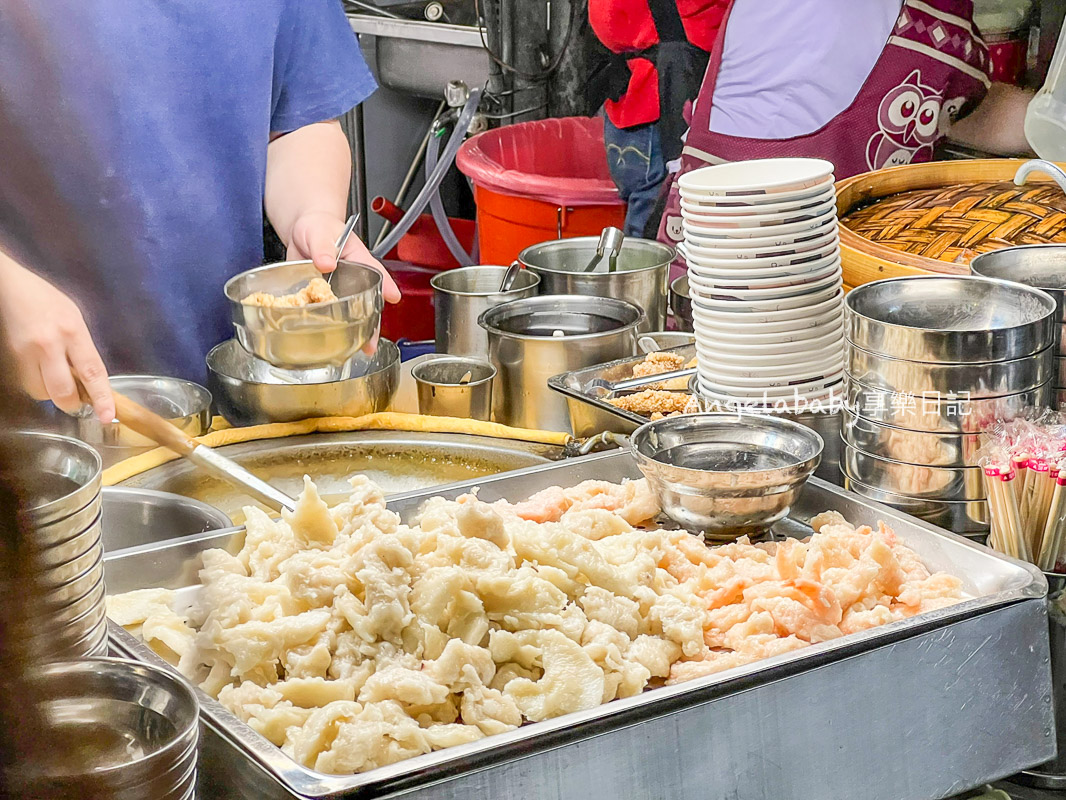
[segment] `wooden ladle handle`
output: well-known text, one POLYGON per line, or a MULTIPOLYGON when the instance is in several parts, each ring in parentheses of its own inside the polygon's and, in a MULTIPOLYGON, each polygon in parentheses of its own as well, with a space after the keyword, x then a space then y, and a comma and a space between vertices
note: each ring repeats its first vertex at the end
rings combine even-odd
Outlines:
POLYGON ((117 419, 133 431, 152 440, 182 456, 189 456, 198 444, 189 435, 160 416, 120 393, 114 392, 114 398, 117 419))

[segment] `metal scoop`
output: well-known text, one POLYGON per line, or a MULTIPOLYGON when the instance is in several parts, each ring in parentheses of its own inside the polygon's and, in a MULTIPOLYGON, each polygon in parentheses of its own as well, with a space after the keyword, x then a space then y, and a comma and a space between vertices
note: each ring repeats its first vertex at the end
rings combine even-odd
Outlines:
MULTIPOLYGON (((342 253, 360 218, 360 213, 358 212, 350 216, 346 223, 345 228, 335 244, 337 260, 339 260, 342 253)), ((331 286, 331 282, 335 269, 328 274, 326 280, 331 286)))
POLYGON ((119 393, 114 393, 117 420, 132 430, 186 458, 212 474, 238 488, 265 505, 277 511, 295 509, 296 501, 213 449, 197 441, 158 415, 119 393))
POLYGON ((624 234, 619 228, 607 227, 602 232, 597 245, 596 253, 582 271, 586 273, 594 271, 604 256, 608 254, 608 272, 615 272, 617 268, 617 259, 624 241, 624 234))

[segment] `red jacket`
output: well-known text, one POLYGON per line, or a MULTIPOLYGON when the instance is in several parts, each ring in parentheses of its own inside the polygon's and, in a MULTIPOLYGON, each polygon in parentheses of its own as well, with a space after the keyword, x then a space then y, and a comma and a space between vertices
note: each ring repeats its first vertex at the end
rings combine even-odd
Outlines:
MULTIPOLYGON (((658 44, 660 40, 648 0, 589 0, 589 18, 591 26, 599 39, 608 49, 619 54, 641 52, 658 44)), ((606 115, 616 127, 625 128, 658 121, 660 114, 658 76, 653 62, 645 57, 629 58, 630 80, 625 94, 619 100, 608 100, 605 104, 606 115)), ((714 44, 729 0, 675 0, 688 41, 693 45, 709 52, 714 44)))

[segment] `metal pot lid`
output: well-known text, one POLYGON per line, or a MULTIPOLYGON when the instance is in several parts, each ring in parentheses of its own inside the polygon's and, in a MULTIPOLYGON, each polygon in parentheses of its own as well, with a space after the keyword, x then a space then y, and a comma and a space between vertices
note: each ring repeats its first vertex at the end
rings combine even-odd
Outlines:
POLYGON ((513 301, 493 307, 482 313, 478 321, 479 325, 492 334, 536 340, 563 339, 568 341, 588 339, 634 330, 644 323, 646 316, 640 308, 624 300, 586 295, 542 295, 513 301))
MULTIPOLYGON (((519 261, 529 268, 546 273, 582 273, 592 257, 596 254, 600 237, 578 237, 548 241, 528 247, 519 254, 519 261)), ((675 257, 675 249, 656 241, 626 237, 619 252, 616 273, 596 272, 586 274, 607 276, 621 272, 634 272, 660 268, 672 262, 675 257)))

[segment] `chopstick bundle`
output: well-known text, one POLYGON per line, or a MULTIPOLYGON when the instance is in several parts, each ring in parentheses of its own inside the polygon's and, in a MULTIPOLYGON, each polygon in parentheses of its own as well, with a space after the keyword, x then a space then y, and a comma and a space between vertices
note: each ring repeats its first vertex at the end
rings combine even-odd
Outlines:
POLYGON ((1054 412, 1042 412, 1031 417, 998 424, 985 431, 986 443, 976 454, 984 481, 991 520, 989 546, 1011 557, 1029 561, 1050 572, 1066 560, 1066 428, 1060 415, 1054 412))

